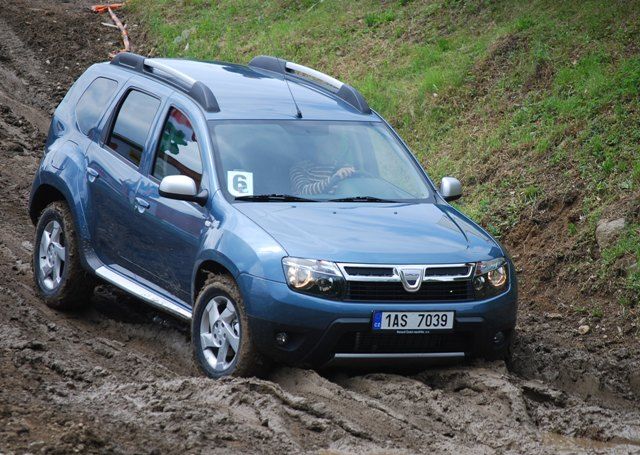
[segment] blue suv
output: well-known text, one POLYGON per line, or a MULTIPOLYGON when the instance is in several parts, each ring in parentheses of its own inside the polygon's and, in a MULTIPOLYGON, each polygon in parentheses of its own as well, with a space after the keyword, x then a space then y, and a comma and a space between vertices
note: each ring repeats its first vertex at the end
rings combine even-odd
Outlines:
POLYGON ((54 113, 41 164, 34 179, 29 208, 36 231, 33 262, 36 287, 48 306, 63 310, 87 304, 97 280, 104 280, 157 307, 191 323, 194 357, 204 372, 212 377, 260 374, 272 361, 313 367, 362 361, 382 363, 472 357, 503 358, 509 355, 516 320, 517 296, 515 269, 503 246, 447 202, 462 196, 460 182, 446 176, 437 189, 402 140, 356 89, 314 69, 273 57, 257 56, 246 66, 227 63, 148 58, 124 52, 110 62, 93 65, 76 81, 54 113))

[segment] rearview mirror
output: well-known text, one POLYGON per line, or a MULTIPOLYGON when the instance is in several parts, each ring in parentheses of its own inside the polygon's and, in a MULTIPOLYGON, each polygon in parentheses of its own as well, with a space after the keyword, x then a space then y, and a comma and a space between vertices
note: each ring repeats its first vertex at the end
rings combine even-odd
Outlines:
POLYGON ((446 201, 453 201, 459 199, 462 195, 462 189, 460 181, 458 179, 451 177, 443 177, 441 181, 440 192, 443 197, 446 201))
POLYGON ((195 181, 190 177, 182 175, 165 176, 160 183, 159 192, 160 196, 171 199, 195 202, 201 205, 205 204, 208 198, 208 190, 202 190, 198 192, 195 181))

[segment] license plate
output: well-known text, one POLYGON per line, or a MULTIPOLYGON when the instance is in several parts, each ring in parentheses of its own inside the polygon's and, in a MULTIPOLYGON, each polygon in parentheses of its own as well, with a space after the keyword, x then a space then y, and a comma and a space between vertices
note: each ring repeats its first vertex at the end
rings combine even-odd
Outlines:
POLYGON ((444 330, 453 328, 455 312, 451 311, 435 312, 437 311, 430 311, 426 312, 374 312, 373 317, 373 330, 444 330))

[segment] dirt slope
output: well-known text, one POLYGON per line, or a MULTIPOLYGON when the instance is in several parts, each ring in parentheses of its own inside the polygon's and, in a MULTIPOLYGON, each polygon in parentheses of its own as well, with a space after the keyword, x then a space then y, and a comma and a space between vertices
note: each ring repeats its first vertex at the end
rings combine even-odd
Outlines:
MULTIPOLYGON (((592 353, 571 344, 559 348, 563 325, 527 310, 522 317, 514 373, 497 363, 434 369, 408 376, 389 373, 324 373, 288 368, 276 369, 267 380, 244 379, 209 380, 198 375, 191 362, 187 328, 110 288, 99 288, 90 308, 80 313, 62 314, 49 310, 35 297, 29 263, 34 232, 25 210, 33 172, 37 167, 50 113, 75 77, 89 64, 103 59, 119 46, 117 33, 99 24, 106 19, 90 15, 83 1, 19 0, 0 3, 0 189, 0 328, 0 453, 34 453, 107 452, 128 453, 207 452, 265 452, 480 453, 640 452, 640 430, 638 356, 632 349, 610 352, 596 347, 592 353)), ((132 26, 132 38, 141 40, 132 26)))

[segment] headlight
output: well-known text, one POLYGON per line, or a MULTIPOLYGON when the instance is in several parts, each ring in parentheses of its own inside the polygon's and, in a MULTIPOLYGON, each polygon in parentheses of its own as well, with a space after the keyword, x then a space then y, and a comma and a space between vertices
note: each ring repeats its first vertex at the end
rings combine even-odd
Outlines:
POLYGON ((476 272, 473 282, 477 298, 488 298, 499 294, 506 290, 508 283, 508 265, 505 258, 499 258, 488 261, 485 261, 476 263, 476 272))
POLYGON ((339 269, 335 263, 327 261, 286 257, 282 261, 286 280, 289 287, 295 291, 312 294, 328 298, 336 298, 340 296, 344 287, 344 279, 339 269))

